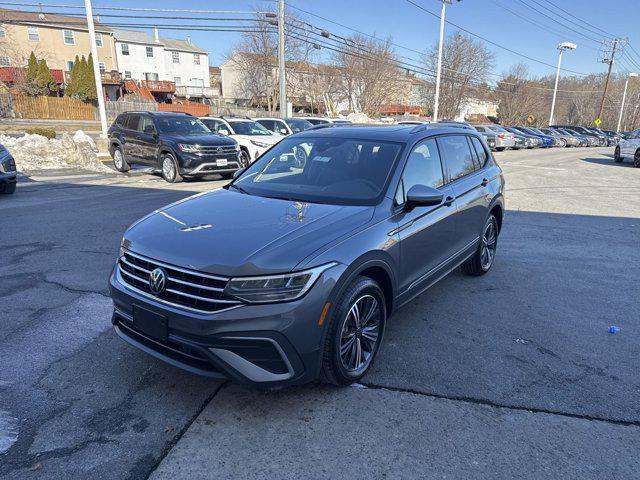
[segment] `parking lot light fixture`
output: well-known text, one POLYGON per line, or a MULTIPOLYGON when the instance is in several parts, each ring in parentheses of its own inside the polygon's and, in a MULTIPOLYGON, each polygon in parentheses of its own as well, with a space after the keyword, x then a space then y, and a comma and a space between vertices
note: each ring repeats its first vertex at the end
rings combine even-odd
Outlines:
POLYGON ((629 78, 636 77, 638 77, 638 73, 632 72, 631 72, 626 77, 621 106, 619 116, 619 118, 616 131, 620 132, 623 113, 627 90, 629 78))
POLYGON ((556 77, 554 89, 552 100, 551 110, 549 120, 549 126, 553 125, 554 121, 554 111, 555 105, 560 72, 561 66, 562 55, 564 50, 573 50, 577 48, 577 46, 575 43, 567 42, 563 42, 558 45, 559 54, 558 59, 556 77))
POLYGON ((438 122, 439 99, 439 95, 441 75, 442 66, 443 44, 445 20, 446 8, 447 3, 451 4, 452 0, 440 0, 442 4, 440 19, 439 45, 438 50, 438 57, 434 101, 433 122, 438 122))

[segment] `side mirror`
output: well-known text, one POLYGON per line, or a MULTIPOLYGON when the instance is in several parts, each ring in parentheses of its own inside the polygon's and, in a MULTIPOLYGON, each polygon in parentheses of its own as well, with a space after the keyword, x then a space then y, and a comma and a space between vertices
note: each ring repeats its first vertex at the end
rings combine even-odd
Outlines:
POLYGON ((284 128, 282 128, 278 131, 283 135, 288 135, 288 131, 284 128))
POLYGON ((224 136, 228 136, 230 133, 227 129, 219 129, 217 133, 224 136))
POLYGON ((444 196, 443 192, 434 188, 424 185, 418 184, 411 187, 407 193, 407 198, 405 204, 405 210, 411 210, 416 207, 421 206, 436 206, 442 203, 444 196))

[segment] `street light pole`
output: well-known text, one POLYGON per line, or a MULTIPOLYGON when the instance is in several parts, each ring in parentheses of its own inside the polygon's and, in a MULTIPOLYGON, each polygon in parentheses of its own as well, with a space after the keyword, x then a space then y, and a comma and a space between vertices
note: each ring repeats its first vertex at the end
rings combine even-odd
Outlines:
POLYGON ((285 74, 285 41, 284 32, 285 10, 285 0, 279 0, 278 9, 278 53, 279 75, 279 86, 280 114, 281 118, 287 118, 287 113, 286 81, 285 74))
POLYGON ((441 0, 442 4, 440 19, 439 45, 438 50, 438 59, 436 77, 436 81, 434 103, 433 122, 438 122, 439 99, 440 83, 442 64, 443 46, 444 28, 445 24, 446 4, 451 2, 451 0, 441 0))
POLYGON ((623 113, 626 97, 627 90, 629 79, 629 78, 633 77, 637 77, 639 75, 636 73, 632 72, 627 75, 627 76, 624 87, 622 100, 616 132, 620 132, 623 113))
POLYGON ((552 100, 551 110, 549 120, 549 126, 553 125, 554 121, 554 112, 556 100, 557 90, 559 81, 559 77, 561 68, 561 62, 564 49, 565 50, 571 49, 575 49, 576 45, 572 43, 568 42, 563 42, 558 45, 559 54, 557 68, 555 83, 552 100))
POLYGON ((107 138, 107 122, 101 77, 96 41, 95 31, 92 12, 91 0, 85 0, 85 6, 90 44, 93 61, 93 69, 97 93, 98 107, 101 126, 101 138, 107 138))

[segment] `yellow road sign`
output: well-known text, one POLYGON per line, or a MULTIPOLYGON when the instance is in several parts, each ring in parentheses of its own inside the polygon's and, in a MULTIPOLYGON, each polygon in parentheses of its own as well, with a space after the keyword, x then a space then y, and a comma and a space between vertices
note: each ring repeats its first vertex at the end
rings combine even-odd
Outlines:
POLYGON ((527 118, 527 123, 530 124, 534 123, 535 121, 535 117, 533 115, 529 115, 527 118))
POLYGON ((598 126, 599 127, 602 122, 600 118, 597 118, 594 122, 596 126, 598 126))

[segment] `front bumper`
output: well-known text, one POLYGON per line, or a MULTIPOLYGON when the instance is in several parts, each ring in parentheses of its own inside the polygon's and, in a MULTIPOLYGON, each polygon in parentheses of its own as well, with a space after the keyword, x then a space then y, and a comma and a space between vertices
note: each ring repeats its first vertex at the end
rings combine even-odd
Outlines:
POLYGON ((178 156, 180 174, 186 176, 191 176, 224 173, 229 173, 237 171, 241 167, 238 154, 228 155, 196 154, 194 153, 180 152, 178 156), (218 163, 219 160, 223 162, 218 163))
POLYGON ((239 382, 267 387, 307 383, 316 379, 319 375, 326 321, 319 326, 318 322, 340 276, 346 267, 338 265, 324 272, 304 297, 292 302, 255 305, 246 304, 213 313, 199 313, 168 305, 131 289, 123 280, 116 266, 110 278, 110 290, 114 305, 113 326, 118 335, 132 345, 168 363, 196 374, 217 378, 228 378, 239 382), (137 330, 133 320, 133 309, 144 309, 166 318, 168 335, 163 341, 137 330))

